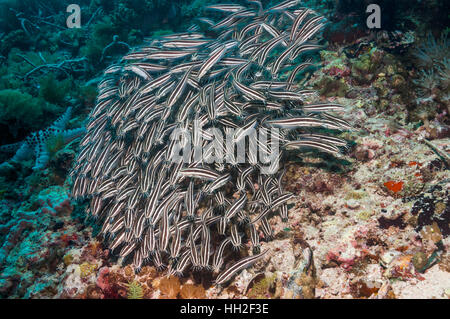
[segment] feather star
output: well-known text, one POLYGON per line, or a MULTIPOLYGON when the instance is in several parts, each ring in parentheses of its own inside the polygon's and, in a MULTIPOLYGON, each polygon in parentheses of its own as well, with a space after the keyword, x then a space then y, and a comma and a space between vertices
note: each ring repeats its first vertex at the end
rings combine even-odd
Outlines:
POLYGON ((46 129, 31 133, 24 141, 17 143, 5 145, 0 147, 1 152, 15 152, 15 155, 10 159, 17 162, 27 160, 35 156, 36 160, 32 170, 39 170, 44 168, 47 164, 50 158, 50 153, 47 145, 50 139, 56 137, 62 137, 63 143, 66 144, 72 141, 83 134, 86 130, 83 128, 79 128, 67 130, 65 128, 71 116, 72 110, 70 106, 62 116, 61 116, 50 126, 46 129))

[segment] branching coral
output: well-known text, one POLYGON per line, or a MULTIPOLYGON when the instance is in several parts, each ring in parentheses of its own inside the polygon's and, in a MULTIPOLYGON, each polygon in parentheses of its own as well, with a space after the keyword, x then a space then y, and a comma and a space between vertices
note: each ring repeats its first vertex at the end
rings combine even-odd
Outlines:
POLYGON ((82 58, 64 60, 58 63, 54 64, 43 64, 36 67, 24 75, 24 79, 26 79, 36 72, 51 69, 60 71, 70 77, 71 72, 83 72, 86 70, 85 63, 88 59, 84 57, 80 57, 82 58))
POLYGON ((101 62, 106 56, 106 52, 112 48, 115 47, 122 47, 126 48, 127 51, 131 49, 131 47, 126 43, 122 41, 119 41, 119 36, 114 34, 113 41, 109 44, 103 49, 101 57, 101 62))

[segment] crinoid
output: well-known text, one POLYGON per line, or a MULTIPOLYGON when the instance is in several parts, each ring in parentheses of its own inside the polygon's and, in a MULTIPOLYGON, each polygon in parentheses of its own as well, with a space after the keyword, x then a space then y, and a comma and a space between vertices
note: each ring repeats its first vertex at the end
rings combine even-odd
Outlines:
POLYGON ((416 52, 413 53, 417 60, 417 62, 421 67, 430 69, 438 65, 443 61, 450 58, 449 46, 450 46, 448 39, 449 31, 444 31, 441 35, 441 37, 437 40, 432 34, 428 34, 427 38, 421 46, 417 48, 416 52))
POLYGON ((299 1, 286 1, 268 9, 263 9, 259 1, 249 1, 249 7, 231 4, 206 7, 223 18, 218 22, 203 18, 187 32, 149 39, 148 44, 123 57, 121 62, 108 68, 99 84, 99 96, 90 117, 73 173, 73 197, 90 199, 90 213, 103 219, 102 233, 109 242, 109 248, 139 268, 150 261, 160 269, 168 267, 168 273, 180 275, 190 270, 211 270, 217 273, 216 284, 225 283, 240 271, 265 255, 259 248, 260 231, 268 240, 273 236, 269 219, 276 213, 287 221, 288 211, 287 202, 292 199, 292 194, 284 192, 281 186, 282 173, 278 165, 288 151, 296 153, 305 148, 336 154, 347 142, 324 133, 350 128, 346 122, 330 112, 342 111, 343 107, 333 103, 305 103, 315 96, 313 91, 298 87, 296 78, 311 62, 302 62, 303 53, 320 48, 315 35, 323 27, 323 19, 310 9, 297 7, 299 1), (250 240, 253 246, 253 254, 235 262, 229 253, 231 247, 238 248, 250 240), (200 26, 209 28, 205 33, 200 33, 200 26))

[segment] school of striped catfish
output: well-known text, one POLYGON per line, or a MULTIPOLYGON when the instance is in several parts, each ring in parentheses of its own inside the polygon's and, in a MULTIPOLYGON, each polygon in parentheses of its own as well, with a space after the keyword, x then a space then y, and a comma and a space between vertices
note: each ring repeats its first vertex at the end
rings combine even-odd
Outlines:
POLYGON ((344 110, 343 106, 326 102, 310 102, 317 98, 315 91, 299 87, 299 79, 303 71, 314 64, 304 56, 321 48, 319 34, 326 21, 313 10, 301 6, 299 0, 288 0, 266 9, 257 1, 251 0, 248 5, 222 4, 207 6, 204 11, 213 13, 213 19, 201 18, 187 32, 147 39, 146 45, 135 49, 106 70, 99 84, 96 105, 90 114, 72 174, 73 198, 89 200, 89 213, 103 222, 101 232, 111 252, 139 269, 146 264, 152 264, 160 270, 167 269, 168 275, 182 276, 194 271, 211 271, 215 276, 215 285, 225 284, 239 272, 262 258, 268 251, 261 251, 260 239, 271 240, 274 234, 269 219, 278 214, 284 222, 288 217, 288 203, 294 196, 282 189, 283 167, 263 173, 258 159, 248 150, 256 146, 269 154, 279 141, 280 151, 277 159, 282 167, 288 153, 312 149, 337 155, 346 147, 346 141, 331 134, 350 129, 350 125, 336 114, 344 110), (246 162, 208 160, 218 149, 228 156, 231 150, 211 137, 211 127, 224 132, 233 128, 233 142, 245 141, 249 130, 269 131, 276 128, 278 133, 265 143, 250 138, 245 146, 246 162), (194 145, 203 149, 203 158, 195 157, 193 149, 188 161, 173 162, 176 142, 171 136, 175 130, 187 131, 194 145), (236 251, 249 241, 253 249, 249 255, 238 260, 236 251), (201 123, 201 130, 194 130, 195 123, 201 123))

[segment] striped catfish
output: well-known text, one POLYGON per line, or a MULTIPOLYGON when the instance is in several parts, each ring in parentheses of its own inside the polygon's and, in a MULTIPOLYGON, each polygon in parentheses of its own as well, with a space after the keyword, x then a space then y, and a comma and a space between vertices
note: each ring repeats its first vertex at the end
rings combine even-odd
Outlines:
POLYGON ((339 117, 346 107, 319 99, 316 91, 303 87, 304 71, 311 66, 318 66, 315 50, 322 49, 319 32, 325 23, 323 18, 312 10, 301 6, 299 0, 287 0, 266 8, 257 0, 251 0, 241 4, 215 4, 208 6, 206 12, 214 15, 193 20, 193 25, 184 32, 149 38, 105 70, 98 84, 98 97, 86 123, 86 133, 79 145, 80 150, 70 175, 73 182, 72 196, 76 199, 89 199, 88 212, 102 224, 101 233, 113 256, 122 256, 123 263, 131 262, 136 269, 151 263, 160 270, 168 267, 169 274, 183 276, 192 271, 213 271, 216 283, 222 285, 231 280, 233 276, 263 257, 267 252, 260 253, 260 232, 267 241, 275 236, 271 218, 278 214, 284 223, 288 217, 288 203, 295 199, 282 188, 284 162, 290 158, 287 154, 318 150, 337 156, 347 147, 347 141, 334 135, 351 128, 349 123, 339 117), (243 254, 247 248, 243 243, 250 243, 255 255, 240 259, 232 250, 239 247, 243 254), (182 161, 175 160, 179 146, 183 149, 182 161), (230 137, 233 143, 220 142, 220 135, 230 137), (183 133, 179 145, 173 133, 183 133), (244 162, 235 153, 236 149, 243 152, 244 162))

